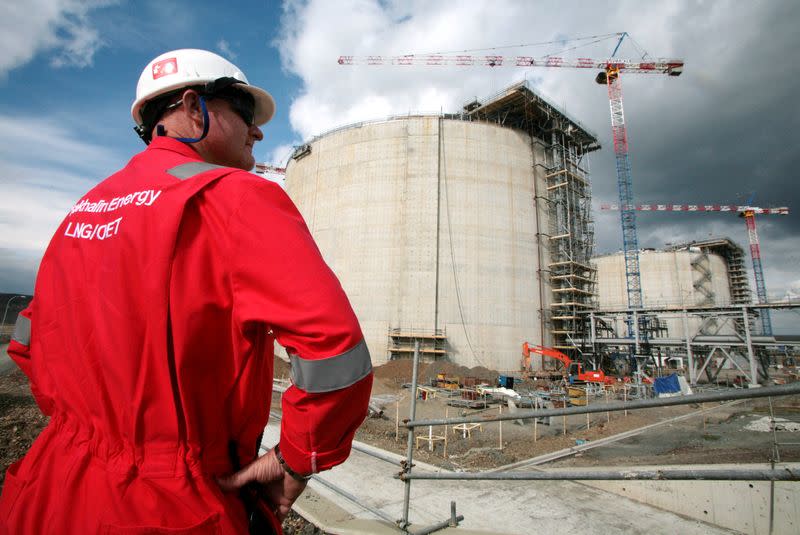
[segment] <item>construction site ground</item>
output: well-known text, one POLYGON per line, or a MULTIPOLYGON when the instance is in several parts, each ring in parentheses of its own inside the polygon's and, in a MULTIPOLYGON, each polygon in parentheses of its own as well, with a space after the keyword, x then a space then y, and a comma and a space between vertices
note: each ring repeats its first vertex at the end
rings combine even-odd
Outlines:
MULTIPOLYGON (((443 426, 417 429, 418 445, 414 452, 414 463, 431 465, 433 470, 472 471, 480 470, 597 467, 618 467, 680 465, 694 466, 711 465, 743 466, 779 460, 784 463, 800 461, 800 446, 791 443, 800 441, 800 396, 773 398, 771 412, 768 399, 667 407, 616 413, 591 414, 588 427, 586 415, 552 418, 549 424, 525 422, 521 426, 512 421, 484 423, 468 435, 443 426), (774 434, 769 424, 770 414, 783 423, 774 434), (557 460, 547 461, 541 457, 560 451, 557 460), (626 439, 614 440, 616 435, 631 433, 626 439), (444 442, 435 438, 447 436, 446 453, 444 442), (425 439, 430 433, 434 438, 432 445, 425 439), (610 441, 594 449, 593 443, 610 441)), ((584 498, 600 503, 612 495, 583 485, 571 487, 555 482, 475 482, 439 482, 442 487, 460 495, 461 506, 475 499, 485 500, 483 514, 498 514, 498 522, 492 526, 499 533, 528 533, 524 527, 510 527, 492 507, 501 507, 498 496, 515 502, 532 491, 542 511, 535 519, 541 526, 552 525, 555 533, 567 533, 570 523, 548 523, 548 515, 559 509, 561 503, 544 503, 542 493, 556 493, 546 499, 559 498, 565 503, 584 498)), ((404 457, 407 446, 407 433, 401 422, 409 416, 411 361, 393 361, 374 369, 373 406, 382 406, 383 415, 369 417, 357 432, 358 441, 404 457)), ((501 405, 494 405, 485 411, 447 406, 448 392, 439 388, 434 397, 417 401, 416 419, 453 417, 468 414, 498 414, 501 405)), ((498 373, 481 368, 468 369, 448 363, 420 364, 419 383, 425 386, 440 372, 452 377, 473 377, 494 382, 498 373)), ((588 508, 584 513, 603 525, 602 529, 585 531, 609 533, 674 533, 677 526, 661 527, 629 522, 615 522, 588 508)), ((358 494, 391 510, 399 505, 390 498, 379 499, 375 488, 380 476, 363 474, 364 466, 373 464, 362 453, 354 452, 351 462, 371 484, 358 494)), ((417 490, 411 509, 422 500, 430 510, 437 497, 417 490)), ((625 516, 629 500, 615 496, 610 507, 625 516)), ((698 533, 714 533, 721 528, 710 521, 698 523, 698 533)), ((755 521, 732 532, 759 533, 755 521)), ((334 481, 348 482, 347 475, 334 472, 329 476, 334 481)), ((433 488, 434 482, 414 482, 414 488, 433 488)), ((358 529, 340 527, 335 533, 359 533, 358 529)), ((589 400, 592 405, 605 403, 605 395, 589 400)), ((686 530, 693 530, 695 525, 687 518, 686 530)), ((703 505, 699 518, 708 518, 703 505)), ((727 388, 724 384, 699 388, 727 388)), ((398 471, 390 466, 383 466, 384 471, 398 471)), ((703 501, 688 495, 685 500, 703 501)), ((426 520, 433 523, 435 515, 429 515, 426 520)), ((502 405, 503 414, 508 412, 508 405, 502 405)), ((384 485, 398 485, 390 479, 384 485)), ((793 507, 800 507, 792 495, 793 507)), ((651 507, 650 517, 658 516, 651 507)), ((476 527, 475 520, 467 526, 476 527)))
MULTIPOLYGON (((770 415, 768 399, 760 399, 729 404, 682 405, 633 411, 591 414, 588 420, 586 415, 554 417, 546 424, 527 421, 520 425, 514 421, 498 422, 485 423, 465 437, 463 431, 447 430, 447 454, 445 458, 443 441, 434 441, 434 452, 425 441, 414 457, 453 470, 491 469, 605 438, 660 422, 664 424, 623 440, 564 458, 560 463, 568 466, 734 463, 770 462, 774 449, 774 433, 759 431, 746 432, 743 427, 770 415), (677 417, 693 414, 708 408, 706 414, 673 421, 677 417)), ((393 361, 376 369, 373 399, 383 403, 384 413, 382 418, 369 418, 358 431, 357 439, 390 451, 405 454, 407 435, 401 424, 398 435, 396 423, 398 413, 401 422, 409 416, 410 390, 401 386, 410 382, 411 366, 410 361, 393 361)), ((446 392, 440 392, 435 398, 416 402, 417 419, 453 417, 471 414, 498 414, 501 406, 504 414, 509 410, 507 405, 494 405, 485 411, 448 406, 446 392)), ((484 369, 465 370, 448 362, 420 366, 420 383, 425 384, 443 370, 450 376, 498 376, 484 369)), ((793 422, 800 422, 800 396, 772 399, 774 416, 793 422)), ((782 446, 779 451, 781 461, 800 461, 800 446, 782 446)), ((444 436, 444 427, 433 427, 433 436, 444 436)), ((601 405, 607 400, 603 394, 589 401, 601 405)), ((417 436, 428 436, 428 428, 417 430, 417 436)), ((791 442, 792 431, 780 431, 791 437, 778 442, 791 442)))

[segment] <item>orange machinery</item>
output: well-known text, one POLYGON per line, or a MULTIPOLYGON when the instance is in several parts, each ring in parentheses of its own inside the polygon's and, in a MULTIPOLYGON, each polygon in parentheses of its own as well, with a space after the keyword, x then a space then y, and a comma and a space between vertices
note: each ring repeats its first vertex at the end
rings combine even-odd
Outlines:
POLYGON ((552 358, 561 361, 564 365, 565 373, 573 380, 585 382, 614 383, 614 379, 610 377, 606 377, 605 373, 601 370, 584 371, 581 364, 572 360, 565 354, 555 349, 538 345, 531 345, 526 342, 522 345, 523 355, 523 368, 526 372, 531 370, 530 361, 532 353, 552 358))

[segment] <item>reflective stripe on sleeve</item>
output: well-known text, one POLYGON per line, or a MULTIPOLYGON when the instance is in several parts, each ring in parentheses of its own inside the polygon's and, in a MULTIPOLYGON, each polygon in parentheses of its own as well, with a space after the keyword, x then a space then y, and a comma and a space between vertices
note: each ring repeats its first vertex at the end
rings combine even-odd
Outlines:
POLYGON ((217 168, 224 168, 224 166, 202 162, 187 162, 189 163, 182 164, 167 170, 167 173, 179 179, 187 179, 206 171, 217 168))
POLYGON ((25 346, 30 346, 30 340, 31 328, 30 319, 20 314, 17 318, 13 335, 11 339, 25 346))
POLYGON ((363 339, 359 344, 342 354, 333 357, 317 360, 304 359, 295 355, 290 355, 292 380, 294 385, 303 390, 310 393, 322 393, 342 389, 357 382, 369 374, 372 369, 370 354, 366 344, 363 339))

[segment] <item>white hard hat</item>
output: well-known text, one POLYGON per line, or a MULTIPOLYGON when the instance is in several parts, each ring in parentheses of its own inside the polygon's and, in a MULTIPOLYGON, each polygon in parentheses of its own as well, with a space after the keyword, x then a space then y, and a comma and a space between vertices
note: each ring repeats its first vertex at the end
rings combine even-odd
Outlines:
POLYGON ((261 88, 250 85, 244 73, 236 66, 219 55, 208 51, 196 49, 181 49, 162 54, 151 61, 141 74, 137 86, 136 97, 131 109, 132 118, 138 126, 143 122, 141 112, 145 103, 159 96, 180 88, 207 84, 222 78, 233 78, 239 81, 238 88, 251 94, 255 102, 254 125, 261 126, 271 119, 275 110, 275 103, 270 94, 261 88))

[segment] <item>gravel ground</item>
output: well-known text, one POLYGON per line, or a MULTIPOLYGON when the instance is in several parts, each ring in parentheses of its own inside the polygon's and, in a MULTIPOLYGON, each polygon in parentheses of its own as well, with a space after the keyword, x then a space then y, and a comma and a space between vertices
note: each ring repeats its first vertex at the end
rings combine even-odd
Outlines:
MULTIPOLYGON (((526 422, 522 426, 510 420, 502 424, 486 422, 468 438, 450 428, 436 427, 429 431, 435 436, 447 436, 447 456, 442 441, 437 441, 432 452, 426 442, 421 442, 414 458, 450 469, 477 470, 494 468, 603 438, 719 405, 709 403, 702 405, 685 405, 615 413, 597 413, 590 416, 587 430, 587 415, 551 418, 547 424, 526 422)), ((665 464, 750 463, 768 462, 773 458, 775 437, 772 432, 747 431, 746 427, 769 415, 769 400, 759 399, 719 408, 706 414, 663 425, 631 438, 563 459, 560 465, 581 466, 599 466, 665 464)), ((407 435, 401 423, 396 439, 396 417, 401 421, 409 416, 409 390, 400 386, 410 380, 410 362, 393 361, 377 368, 373 399, 392 400, 384 402, 384 418, 369 418, 357 432, 357 439, 400 454, 406 453, 407 435)), ((777 441, 787 443, 800 441, 800 437, 790 431, 800 419, 800 395, 773 399, 774 416, 788 420, 778 428, 777 441)), ((417 402, 417 419, 453 417, 480 413, 474 410, 448 407, 446 393, 440 392, 436 398, 417 402)), ((779 448, 780 461, 800 462, 800 447, 787 445, 779 448)), ((444 369, 449 375, 482 375, 482 368, 475 373, 449 365, 454 369, 444 369)), ((424 383, 434 374, 422 367, 419 382, 424 383)), ((428 436, 429 429, 417 429, 417 436, 428 436)), ((603 404, 605 397, 591 399, 590 404, 603 404)), ((495 404, 486 414, 497 414, 500 408, 495 404)))
POLYGON ((10 372, 0 375, 0 485, 4 484, 5 474, 8 466, 24 455, 30 447, 34 440, 46 425, 49 419, 40 412, 30 392, 27 379, 21 371, 15 367, 10 372))

